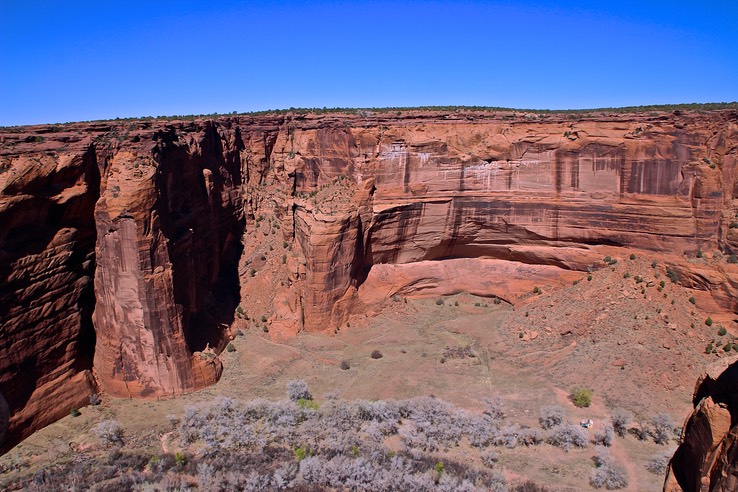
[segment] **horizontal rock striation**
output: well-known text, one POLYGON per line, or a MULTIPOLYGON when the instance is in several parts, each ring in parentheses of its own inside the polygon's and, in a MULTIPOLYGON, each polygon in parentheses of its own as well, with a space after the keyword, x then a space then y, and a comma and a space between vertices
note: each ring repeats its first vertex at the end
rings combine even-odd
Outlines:
POLYGON ((738 251, 738 112, 731 110, 705 112, 575 115, 413 111, 367 114, 231 116, 214 119, 97 122, 0 129, 0 324, 0 391, 10 406, 9 443, 79 406, 94 390, 125 397, 163 397, 190 391, 216 381, 222 369, 216 353, 222 349, 236 308, 257 306, 268 320, 271 336, 288 336, 301 330, 331 331, 358 314, 371 314, 391 296, 439 296, 463 291, 517 302, 534 287, 570 283, 605 254, 647 249, 667 260, 682 283, 705 293, 697 298, 701 307, 730 319, 738 309, 738 267, 730 262, 696 265, 683 259, 700 251, 730 255, 738 251))
MULTIPOLYGON (((547 265, 560 271, 583 270, 600 257, 597 246, 644 249, 671 255, 695 255, 699 250, 733 252, 736 245, 736 157, 738 138, 735 113, 703 115, 609 116, 572 121, 565 118, 488 119, 410 118, 388 121, 342 121, 329 126, 324 121, 292 120, 276 140, 272 156, 294 181, 292 208, 296 240, 301 245, 306 271, 301 288, 303 326, 310 330, 332 328, 346 321, 347 314, 375 305, 377 288, 386 296, 396 293, 434 295, 458 292, 452 280, 460 273, 451 268, 414 268, 418 262, 472 259, 480 262, 495 259, 520 265, 476 280, 471 291, 510 299, 537 281, 547 280, 521 265, 547 265), (353 197, 333 205, 322 190, 340 185, 344 176, 356 187, 353 197), (368 281, 372 289, 360 288, 368 281)), ((711 289, 720 307, 736 311, 733 268, 715 274, 702 288, 711 289)))
POLYGON ((55 157, 40 155, 4 158, 0 184, 0 372, 0 393, 7 401, 11 415, 5 437, 8 443, 15 443, 35 430, 87 403, 94 386, 91 373, 95 336, 91 319, 94 302, 93 288, 95 233, 93 213, 98 194, 99 177, 94 149, 86 146, 77 153, 61 154, 55 157))

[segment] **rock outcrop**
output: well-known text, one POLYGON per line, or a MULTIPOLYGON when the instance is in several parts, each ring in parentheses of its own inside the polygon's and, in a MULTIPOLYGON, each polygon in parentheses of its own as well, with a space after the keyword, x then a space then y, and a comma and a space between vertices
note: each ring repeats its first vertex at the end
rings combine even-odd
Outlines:
POLYGON ((682 443, 676 451, 670 463, 664 487, 664 492, 730 492, 738 490, 738 359, 722 359, 716 363, 698 380, 694 395, 694 410, 685 423, 682 438, 682 443))
POLYGON ((534 287, 572 282, 607 251, 636 248, 661 254, 682 283, 702 292, 697 305, 727 320, 738 310, 738 266, 727 261, 738 248, 738 111, 574 115, 412 111, 368 114, 229 116, 216 119, 120 121, 2 129, 0 133, 0 301, 0 393, 7 398, 11 411, 9 443, 79 406, 98 388, 115 396, 158 397, 180 394, 215 382, 222 370, 218 357, 237 307, 268 320, 270 336, 290 336, 301 330, 330 332, 358 314, 370 314, 391 296, 436 296, 465 291, 515 302, 534 287), (681 257, 701 252, 726 255, 719 263, 695 266, 681 257))
POLYGON ((237 133, 208 123, 180 138, 174 128, 165 128, 152 134, 153 146, 142 149, 120 150, 109 160, 102 193, 94 211, 97 230, 95 286, 96 304, 94 319, 98 340, 95 350, 95 370, 106 392, 118 396, 151 396, 174 395, 216 382, 222 368, 214 353, 202 352, 209 346, 217 350, 223 339, 224 325, 231 323, 238 300, 237 265, 243 228, 240 190, 241 170, 237 133))
POLYGON ((95 339, 91 315, 94 307, 93 289, 95 234, 93 212, 99 192, 99 175, 94 148, 85 144, 78 152, 51 156, 40 154, 14 156, 4 162, 11 167, 0 175, 0 305, 0 393, 7 400, 11 414, 6 440, 15 443, 36 429, 69 413, 71 409, 87 404, 94 387, 91 370, 95 339))

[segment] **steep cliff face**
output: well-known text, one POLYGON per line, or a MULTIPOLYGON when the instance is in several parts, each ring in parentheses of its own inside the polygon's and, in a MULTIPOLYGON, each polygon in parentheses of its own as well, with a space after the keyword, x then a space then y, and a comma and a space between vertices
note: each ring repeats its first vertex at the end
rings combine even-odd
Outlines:
POLYGON ((664 487, 664 492, 728 492, 738 490, 738 359, 720 361, 698 380, 694 395, 694 410, 687 420, 683 431, 682 442, 671 460, 664 487))
POLYGON ((144 396, 174 395, 213 383, 218 379, 222 367, 214 354, 201 352, 210 345, 217 350, 223 339, 223 325, 230 323, 238 300, 237 266, 242 232, 241 173, 237 134, 209 123, 200 128, 191 127, 185 138, 170 127, 152 134, 153 146, 141 149, 121 150, 113 155, 95 211, 97 231, 95 288, 96 304, 94 319, 98 340, 95 352, 95 369, 105 391, 118 396, 144 396))
MULTIPOLYGON (((286 330, 298 328, 297 318, 307 330, 331 329, 346 321, 348 313, 365 310, 391 295, 440 295, 464 290, 514 300, 514 295, 550 279, 566 280, 566 271, 583 270, 600 256, 597 245, 645 249, 674 255, 675 268, 681 268, 678 256, 704 250, 734 252, 736 245, 735 211, 738 130, 735 113, 704 115, 611 116, 578 120, 533 117, 513 121, 497 118, 404 118, 387 121, 340 120, 331 124, 321 119, 289 120, 276 140, 271 155, 276 179, 282 168, 293 181, 294 199, 288 201, 306 273, 299 283, 302 314, 286 318, 286 330), (474 279, 460 273, 476 270, 488 273, 474 279), (354 189, 342 195, 344 176, 354 189), (466 266, 458 271, 453 264, 466 266)), ((736 286, 731 266, 727 270, 696 274, 688 269, 678 270, 697 287, 712 290, 712 299, 727 310, 736 311, 736 286)))
POLYGON ((726 110, 707 113, 595 114, 588 116, 409 111, 400 114, 235 116, 215 120, 108 122, 0 130, 0 277, 0 320, 2 327, 0 368, 0 391, 11 405, 10 442, 84 403, 95 385, 116 396, 155 397, 180 394, 216 381, 222 369, 216 353, 222 349, 237 305, 254 315, 255 305, 268 319, 271 336, 288 336, 301 330, 330 331, 356 315, 374 312, 390 296, 435 296, 465 291, 484 296, 495 295, 514 303, 534 286, 569 283, 608 251, 636 248, 660 253, 683 283, 704 292, 697 305, 727 318, 738 310, 738 267, 727 262, 696 267, 681 257, 702 251, 732 254, 738 250, 738 112, 726 110))
POLYGON ((99 176, 94 150, 88 145, 76 153, 61 153, 54 157, 43 155, 3 157, 3 172, 0 176, 0 314, 0 392, 8 402, 11 414, 6 440, 11 443, 16 442, 40 427, 69 413, 70 409, 87 404, 93 385, 91 374, 95 335, 91 320, 94 303, 93 286, 95 232, 93 212, 98 193, 99 176))

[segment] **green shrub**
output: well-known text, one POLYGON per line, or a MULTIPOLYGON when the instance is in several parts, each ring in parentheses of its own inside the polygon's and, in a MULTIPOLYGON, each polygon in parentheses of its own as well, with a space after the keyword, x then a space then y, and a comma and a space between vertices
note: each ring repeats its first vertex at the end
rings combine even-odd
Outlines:
POLYGON ((728 263, 735 264, 737 264, 738 262, 738 256, 734 255, 736 254, 731 254, 728 259, 728 263))
POLYGON ((592 280, 592 275, 590 275, 592 274, 588 275, 587 280, 590 281, 592 280))
POLYGON ((712 343, 710 343, 706 346, 705 353, 708 354, 712 353, 714 347, 712 343))
POLYGON ((709 327, 710 326, 712 326, 713 322, 714 321, 710 318, 712 317, 708 317, 705 321, 704 323, 709 327))
POLYGON ((723 348, 723 349, 725 352, 729 352, 731 350, 732 346, 732 344, 731 343, 727 343, 723 348))
POLYGON ((298 408, 299 407, 303 409, 317 411, 318 409, 318 403, 311 399, 299 398, 297 401, 298 408))
POLYGON ((630 260, 635 260, 637 258, 635 254, 631 254, 630 256, 630 260))
POLYGON ((720 326, 718 330, 718 335, 723 336, 727 334, 727 331, 725 327, 721 326, 720 326))
POLYGON ((540 288, 536 286, 533 289, 533 293, 536 294, 540 294, 541 292, 540 288))
POLYGON ((436 305, 440 306, 444 304, 444 303, 443 299, 437 299, 435 303, 436 305))
POLYGON ((591 405, 593 393, 593 390, 586 388, 574 388, 570 395, 571 400, 575 406, 582 408, 583 407, 588 407, 591 405))
POLYGON ((266 322, 268 318, 267 317, 266 315, 262 315, 261 317, 261 321, 264 322, 266 322))
POLYGON ((697 254, 696 253, 697 258, 701 258, 703 257, 703 253, 701 249, 698 249, 697 254))
POLYGON ((696 299, 694 297, 690 297, 689 300, 690 303, 694 304, 696 303, 696 299))
POLYGON ((609 256, 607 256, 603 258, 603 262, 606 263, 611 263, 609 262, 613 259, 609 256))
POLYGON ((625 272, 623 275, 624 280, 625 279, 628 279, 630 277, 630 273, 629 272, 625 272))
POLYGON ((265 325, 267 324, 263 325, 262 329, 264 333, 268 333, 269 331, 269 329, 267 325, 265 325))
POLYGON ((669 268, 667 268, 667 270, 666 274, 673 283, 676 284, 678 283, 678 277, 675 271, 669 268))
POLYGON ((235 352, 236 350, 235 346, 231 343, 229 343, 226 348, 227 352, 235 352))
POLYGON ((307 448, 303 447, 296 447, 293 451, 295 461, 299 462, 301 461, 312 454, 307 448))
POLYGON ((657 262, 655 261, 654 261, 651 263, 651 267, 654 268, 658 267, 657 266, 657 262))
POLYGON ((158 468, 160 464, 161 460, 159 456, 155 454, 150 457, 148 464, 148 467, 150 471, 156 471, 158 468))
POLYGON ((186 458, 184 454, 184 453, 178 451, 178 452, 175 453, 175 463, 178 468, 184 468, 184 466, 186 462, 186 458))
POLYGON ((70 416, 75 417, 79 417, 81 414, 77 408, 71 408, 70 411, 70 416))

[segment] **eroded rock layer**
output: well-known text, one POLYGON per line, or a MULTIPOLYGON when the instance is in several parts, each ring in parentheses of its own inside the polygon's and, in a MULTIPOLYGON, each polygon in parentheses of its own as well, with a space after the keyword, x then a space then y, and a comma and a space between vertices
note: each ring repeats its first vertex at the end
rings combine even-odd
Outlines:
POLYGON ((612 248, 651 250, 669 257, 679 281, 705 293, 697 298, 698 306, 728 320, 737 311, 738 267, 728 261, 699 268, 678 256, 720 252, 727 259, 738 250, 738 111, 568 115, 404 111, 396 113, 359 114, 238 116, 186 121, 138 120, 3 129, 0 133, 0 321, 2 328, 0 368, 0 390, 11 407, 10 442, 67 412, 99 388, 116 396, 156 397, 179 394, 215 382, 222 368, 217 357, 238 307, 265 320, 271 336, 289 336, 302 330, 331 332, 357 314, 370 314, 390 296, 435 296, 465 291, 484 296, 496 295, 512 303, 535 286, 569 283, 612 248))
POLYGON ((730 492, 738 490, 738 359, 725 359, 716 363, 698 380, 694 395, 694 410, 687 420, 682 435, 682 443, 676 451, 670 463, 664 487, 664 492, 730 492))
POLYGON ((7 400, 11 414, 6 440, 11 443, 16 442, 40 427, 87 403, 93 387, 91 372, 95 336, 91 319, 94 302, 93 288, 95 235, 93 212, 98 193, 98 169, 93 148, 85 147, 79 153, 14 157, 8 161, 12 167, 0 175, 0 378, 0 393, 7 400))

